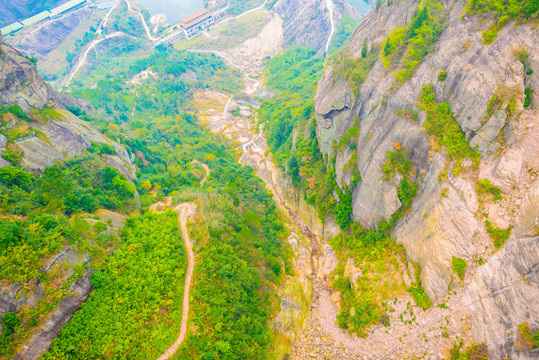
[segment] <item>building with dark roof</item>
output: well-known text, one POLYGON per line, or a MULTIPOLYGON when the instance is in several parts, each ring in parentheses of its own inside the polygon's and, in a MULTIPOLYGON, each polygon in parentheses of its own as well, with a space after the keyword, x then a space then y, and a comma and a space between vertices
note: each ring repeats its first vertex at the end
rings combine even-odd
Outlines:
POLYGON ((198 35, 202 32, 210 29, 215 26, 215 19, 212 13, 205 9, 201 9, 188 16, 181 19, 180 25, 184 32, 186 37, 190 38, 194 37, 198 35))

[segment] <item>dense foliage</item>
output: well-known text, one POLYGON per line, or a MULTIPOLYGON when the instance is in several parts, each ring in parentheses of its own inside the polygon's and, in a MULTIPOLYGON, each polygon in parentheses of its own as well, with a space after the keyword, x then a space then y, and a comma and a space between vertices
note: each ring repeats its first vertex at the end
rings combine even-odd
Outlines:
MULTIPOLYGON (((193 310, 188 323, 193 326, 180 352, 182 358, 200 357, 241 358, 257 359, 271 357, 266 351, 272 336, 266 324, 273 311, 272 290, 283 274, 290 270, 288 249, 281 243, 287 236, 272 197, 250 167, 243 167, 236 162, 236 154, 222 137, 210 133, 187 108, 194 109, 193 97, 196 92, 205 90, 211 84, 213 90, 231 92, 237 89, 241 80, 236 72, 229 69, 217 57, 169 51, 140 59, 129 68, 97 82, 97 88, 75 90, 76 95, 88 98, 96 110, 96 118, 87 118, 102 128, 105 133, 120 140, 134 156, 138 170, 136 183, 143 209, 164 196, 179 196, 179 201, 196 201, 202 215, 189 227, 196 242, 197 261, 191 293, 193 310), (199 182, 198 169, 192 162, 194 158, 210 167, 210 176, 202 187, 199 182), (132 82, 126 81, 145 70, 150 70, 154 73, 149 79, 132 82)), ((151 341, 131 332, 146 332, 139 317, 128 317, 129 332, 125 332, 118 344, 111 344, 107 338, 84 350, 89 354, 97 353, 106 346, 116 346, 116 353, 126 356, 137 349, 141 357, 152 357, 173 341, 167 332, 150 347, 151 341)), ((85 344, 93 336, 90 331, 65 330, 53 349, 63 354, 71 352, 70 344, 85 344)), ((84 326, 108 334, 115 331, 113 327, 98 329, 99 321, 92 322, 93 315, 103 319, 102 314, 92 307, 88 306, 79 311, 80 320, 74 323, 78 329, 84 326)), ((106 285, 94 290, 95 304, 106 301, 111 291, 106 285)), ((120 294, 134 292, 118 277, 109 281, 120 294)), ((97 272, 91 280, 100 282, 101 274, 114 271, 112 266, 120 261, 115 254, 103 272, 97 272)), ((122 258, 126 268, 138 268, 136 254, 122 258)), ((153 265, 157 270, 170 263, 165 255, 153 258, 153 265)), ((150 324, 159 328, 170 323, 164 315, 150 324)), ((106 147, 96 144, 92 147, 98 152, 107 151, 106 147)), ((160 297, 153 294, 149 301, 153 301, 160 297)), ((156 290, 167 287, 164 282, 156 290)), ((173 230, 169 231, 161 234, 165 237, 173 230)))
POLYGON ((115 168, 106 165, 97 154, 86 153, 80 156, 75 157, 48 168, 41 174, 35 175, 14 166, 10 166, 0 169, 0 206, 4 214, 27 215, 42 213, 66 214, 68 215, 79 212, 93 212, 100 208, 125 212, 135 207, 135 187, 115 168))
MULTIPOLYGON (((399 276, 400 272, 400 264, 405 258, 404 249, 390 235, 390 225, 386 222, 382 222, 377 225, 377 230, 367 230, 355 223, 351 223, 351 229, 336 236, 331 243, 339 258, 339 264, 333 276, 333 288, 341 293, 341 311, 337 316, 337 320, 340 327, 363 336, 369 326, 381 323, 387 310, 388 303, 397 295, 407 290, 399 276), (364 275, 357 278, 356 283, 352 283, 350 277, 344 275, 348 257, 353 259, 364 275)), ((416 292, 425 294, 420 284, 414 284, 409 290, 412 294, 416 292)), ((418 299, 415 303, 422 304, 418 299)))
POLYGON ((514 20, 524 21, 530 19, 537 19, 539 16, 539 0, 468 0, 468 13, 475 14, 494 14, 495 18, 494 22, 487 30, 483 31, 483 42, 486 44, 490 44, 495 40, 498 33, 509 21, 514 20))
POLYGON ((122 244, 101 270, 96 270, 92 276, 91 281, 95 289, 88 299, 74 315, 70 322, 62 329, 58 338, 54 340, 50 350, 45 354, 44 359, 70 359, 125 358, 155 359, 175 340, 181 322, 183 291, 183 286, 187 261, 181 237, 178 232, 178 225, 175 211, 171 211, 160 215, 149 213, 141 217, 133 217, 128 220, 122 234, 122 244))
POLYGON ((496 248, 500 248, 508 239, 511 234, 512 230, 512 226, 506 229, 501 229, 494 226, 493 226, 491 222, 487 220, 485 223, 486 228, 488 233, 490 237, 493 241, 493 243, 496 248))
MULTIPOLYGON (((0 339, 0 344, 4 343, 0 348, 0 354, 10 358, 17 346, 31 335, 40 325, 38 321, 43 321, 58 304, 64 298, 70 294, 69 286, 86 271, 85 267, 98 266, 107 255, 107 252, 117 244, 118 240, 116 233, 110 233, 108 225, 95 219, 88 219, 80 217, 74 217, 70 219, 64 216, 56 216, 48 214, 31 215, 28 219, 8 218, 0 218, 0 278, 3 282, 14 283, 25 283, 39 281, 43 297, 36 302, 35 307, 25 307, 18 312, 17 317, 20 321, 4 331, 0 339), (69 263, 57 264, 46 272, 41 271, 49 262, 52 255, 56 254, 66 247, 70 247, 80 254, 87 254, 90 260, 89 264, 69 263)), ((27 294, 27 290, 21 289, 21 295, 27 294)))
POLYGON ((394 68, 400 68, 395 74, 397 85, 401 84, 412 77, 413 73, 429 53, 435 50, 438 39, 445 28, 445 17, 443 7, 440 1, 436 0, 427 0, 422 8, 417 8, 414 16, 409 26, 400 27, 390 32, 387 38, 382 45, 382 54, 381 59, 387 69, 394 68))
POLYGON ((452 257, 452 260, 451 267, 456 274, 462 279, 464 278, 465 273, 467 266, 467 264, 465 260, 461 258, 452 257))
POLYGON ((445 102, 437 102, 433 85, 425 85, 422 90, 418 100, 418 105, 420 109, 426 112, 427 118, 424 126, 428 134, 432 136, 440 146, 444 146, 447 151, 448 157, 452 160, 460 160, 467 158, 478 164, 480 159, 479 155, 476 151, 470 148, 465 135, 453 114, 450 107, 449 103, 445 102))
POLYGON ((292 49, 270 60, 268 64, 267 82, 270 87, 277 92, 276 96, 270 100, 263 102, 259 110, 260 121, 265 123, 265 129, 267 133, 268 144, 272 152, 273 157, 279 167, 286 170, 295 185, 303 191, 308 203, 315 206, 321 219, 325 219, 326 214, 331 211, 335 203, 331 194, 336 185, 332 171, 328 171, 318 145, 313 99, 316 84, 322 75, 323 65, 323 57, 314 57, 314 50, 297 48, 292 49), (294 139, 293 132, 297 131, 294 139))

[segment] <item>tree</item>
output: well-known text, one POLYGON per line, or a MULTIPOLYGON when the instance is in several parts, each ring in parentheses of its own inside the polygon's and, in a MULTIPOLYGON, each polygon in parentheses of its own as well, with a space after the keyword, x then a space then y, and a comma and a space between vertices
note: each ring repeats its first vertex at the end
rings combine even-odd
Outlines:
POLYGON ((368 55, 368 38, 365 38, 361 52, 361 57, 364 58, 368 55))
POLYGON ((11 166, 7 166, 3 168, 0 168, 0 183, 1 183, 8 187, 13 187, 15 186, 24 189, 28 188, 32 182, 31 174, 24 170, 17 167, 11 166))

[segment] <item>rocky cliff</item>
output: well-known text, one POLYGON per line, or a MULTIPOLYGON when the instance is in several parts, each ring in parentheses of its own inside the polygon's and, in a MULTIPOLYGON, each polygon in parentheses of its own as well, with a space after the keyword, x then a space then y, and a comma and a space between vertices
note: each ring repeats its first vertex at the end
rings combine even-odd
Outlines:
MULTIPOLYGON (((378 59, 360 86, 339 74, 339 64, 330 65, 319 84, 315 101, 318 134, 321 151, 335 161, 336 181, 341 186, 350 184, 354 170, 359 171, 362 180, 353 188, 352 218, 363 226, 372 227, 381 220, 390 220, 402 204, 398 195, 399 176, 386 182, 383 169, 389 151, 408 148, 414 169, 410 176, 420 187, 410 209, 394 226, 392 234, 405 247, 408 258, 420 264, 423 284, 430 298, 436 302, 442 301, 450 289, 458 287, 459 281, 451 266, 453 258, 463 258, 471 265, 464 283, 472 317, 472 334, 477 341, 487 341, 492 358, 533 358, 514 347, 518 324, 528 322, 535 332, 539 327, 539 316, 534 303, 539 287, 537 276, 539 269, 536 193, 538 182, 534 174, 539 165, 539 149, 537 145, 539 119, 536 107, 539 101, 539 37, 533 21, 516 25, 514 21, 503 28, 491 44, 484 44, 480 30, 486 29, 492 18, 483 19, 466 13, 466 1, 443 2, 445 26, 438 40, 407 81, 396 80, 400 65, 387 67, 378 59), (481 161, 476 166, 466 159, 457 164, 425 131, 428 114, 417 102, 425 85, 432 85, 436 103, 448 106, 471 148, 478 152, 481 161), (512 235, 500 251, 492 245, 486 221, 494 228, 513 229, 512 235), (503 200, 486 199, 477 191, 479 179, 487 179, 502 192, 503 200), (359 135, 349 140, 356 146, 342 148, 335 145, 356 126, 359 135), (358 158, 356 169, 345 169, 355 150, 358 158)), ((361 58, 361 51, 366 38, 370 49, 382 53, 389 32, 401 26, 410 25, 420 2, 414 0, 395 2, 389 8, 384 0, 379 11, 372 11, 357 28, 344 51, 353 62, 361 58)))
POLYGON ((290 46, 294 45, 308 47, 312 47, 318 50, 324 51, 329 37, 332 32, 332 25, 331 16, 333 19, 333 27, 338 27, 341 17, 345 14, 357 18, 361 15, 344 0, 335 0, 331 1, 327 0, 280 0, 275 3, 273 8, 283 20, 283 25, 285 41, 285 45, 290 46))
MULTIPOLYGON (((79 118, 66 109, 84 107, 84 104, 67 95, 57 93, 43 80, 32 63, 18 51, 2 41, 0 36, 0 103, 5 106, 12 105, 17 105, 30 116, 28 120, 18 118, 12 114, 4 115, 1 121, 5 122, 0 131, 0 155, 8 149, 21 154, 20 166, 30 170, 38 171, 53 165, 54 161, 80 154, 82 150, 89 149, 92 143, 106 143, 112 146, 117 152, 113 155, 107 155, 104 160, 112 166, 117 167, 128 179, 135 179, 135 169, 131 159, 126 150, 119 144, 105 137, 90 123, 79 118)), ((6 166, 10 163, 3 159, 0 166, 6 166)))
MULTIPOLYGON (((85 105, 72 98, 55 92, 41 78, 33 64, 16 50, 4 43, 0 34, 0 104, 2 108, 0 115, 0 155, 4 155, 8 152, 18 154, 18 165, 29 170, 37 172, 53 165, 55 161, 74 156, 91 147, 92 143, 106 143, 114 148, 115 155, 102 155, 102 159, 109 165, 118 168, 128 179, 135 180, 135 167, 131 158, 124 147, 101 134, 90 122, 82 120, 66 109, 85 105)), ((35 332, 23 335, 27 340, 22 348, 17 349, 16 359, 37 359, 47 350, 59 331, 86 300, 92 288, 90 281, 92 269, 85 269, 79 274, 73 269, 82 268, 91 260, 87 253, 79 253, 70 247, 66 247, 50 259, 38 259, 43 262, 39 277, 22 283, 0 279, 0 318, 8 312, 35 311, 40 314, 35 324, 29 327, 37 326, 35 332), (51 288, 55 288, 58 294, 51 296, 51 288)), ((11 156, 4 156, 0 161, 0 168, 14 164, 11 156)), ((15 217, 14 221, 24 221, 26 217, 15 217)), ((95 219, 84 219, 91 224, 96 223, 95 219)), ((121 219, 120 215, 114 213, 113 217, 121 219)), ((10 215, 0 215, 9 219, 10 215)))

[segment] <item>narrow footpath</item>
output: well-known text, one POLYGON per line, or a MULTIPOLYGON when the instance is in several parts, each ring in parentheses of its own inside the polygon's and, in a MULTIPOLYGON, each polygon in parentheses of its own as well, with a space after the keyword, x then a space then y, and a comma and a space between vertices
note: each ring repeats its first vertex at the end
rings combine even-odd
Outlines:
POLYGON ((189 296, 193 271, 196 265, 195 260, 194 253, 192 249, 192 244, 189 237, 189 233, 186 223, 191 220, 196 212, 196 204, 192 203, 182 203, 174 208, 178 215, 178 219, 183 240, 187 251, 188 261, 188 265, 185 279, 182 314, 182 319, 180 333, 177 339, 157 360, 166 360, 176 353, 176 352, 183 342, 187 331, 187 323, 189 311, 189 296))

